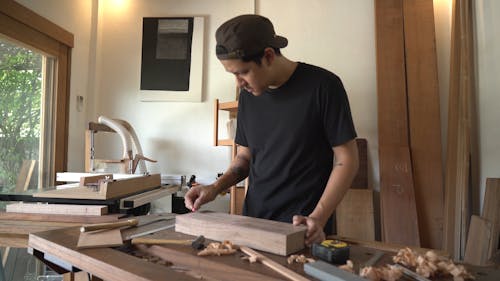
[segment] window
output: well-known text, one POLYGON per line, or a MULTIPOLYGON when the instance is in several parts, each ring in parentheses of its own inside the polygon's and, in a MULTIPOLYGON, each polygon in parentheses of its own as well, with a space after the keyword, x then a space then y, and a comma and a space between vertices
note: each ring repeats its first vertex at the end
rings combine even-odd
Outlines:
POLYGON ((1 78, 0 93, 0 113, 3 119, 0 129, 0 188, 13 190, 20 171, 31 163, 36 163, 32 176, 31 186, 40 188, 55 184, 55 173, 65 171, 67 163, 69 74, 70 64, 70 52, 73 45, 73 35, 19 4, 13 1, 4 1, 0 7, 0 74, 1 78))

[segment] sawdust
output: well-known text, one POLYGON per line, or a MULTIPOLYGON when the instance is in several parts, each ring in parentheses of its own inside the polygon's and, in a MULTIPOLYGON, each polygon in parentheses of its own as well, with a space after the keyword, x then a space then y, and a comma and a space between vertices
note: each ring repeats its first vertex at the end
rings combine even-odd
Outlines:
POLYGON ((229 255, 233 254, 238 250, 238 246, 234 245, 229 241, 225 240, 227 241, 225 241, 221 243, 217 242, 213 242, 209 244, 208 245, 208 246, 197 254, 199 256, 214 256, 229 255))

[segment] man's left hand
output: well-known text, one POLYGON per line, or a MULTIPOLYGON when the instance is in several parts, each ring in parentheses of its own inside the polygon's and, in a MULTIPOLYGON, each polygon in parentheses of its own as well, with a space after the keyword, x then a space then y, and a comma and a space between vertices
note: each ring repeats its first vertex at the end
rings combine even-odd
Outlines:
POLYGON ((296 216, 293 216, 293 225, 306 225, 307 227, 305 245, 310 246, 314 243, 320 243, 325 240, 326 237, 321 224, 317 219, 310 217, 298 215, 294 215, 296 216))

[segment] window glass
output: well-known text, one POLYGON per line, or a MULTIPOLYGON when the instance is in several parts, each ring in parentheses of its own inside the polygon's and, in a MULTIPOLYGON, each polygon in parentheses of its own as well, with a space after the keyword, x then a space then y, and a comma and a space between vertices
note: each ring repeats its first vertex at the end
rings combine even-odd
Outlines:
POLYGON ((21 192, 28 189, 36 189, 51 182, 50 176, 53 172, 53 160, 51 143, 53 143, 52 130, 53 123, 52 104, 54 84, 54 58, 49 57, 37 51, 19 44, 3 36, 0 39, 0 170, 0 186, 3 191, 21 192))

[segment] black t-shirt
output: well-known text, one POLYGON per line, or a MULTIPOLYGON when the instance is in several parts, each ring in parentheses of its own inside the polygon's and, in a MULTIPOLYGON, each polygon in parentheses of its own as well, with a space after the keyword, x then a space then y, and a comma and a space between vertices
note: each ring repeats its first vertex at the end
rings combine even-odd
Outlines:
POLYGON ((289 80, 279 88, 266 91, 258 97, 242 90, 240 94, 238 109, 238 118, 235 142, 250 149, 252 157, 250 166, 249 185, 243 209, 244 215, 292 223, 292 216, 298 214, 307 216, 313 211, 323 192, 332 169, 333 157, 332 147, 342 144, 355 138, 356 134, 352 119, 347 96, 341 81, 336 75, 324 69, 300 62, 289 80))

